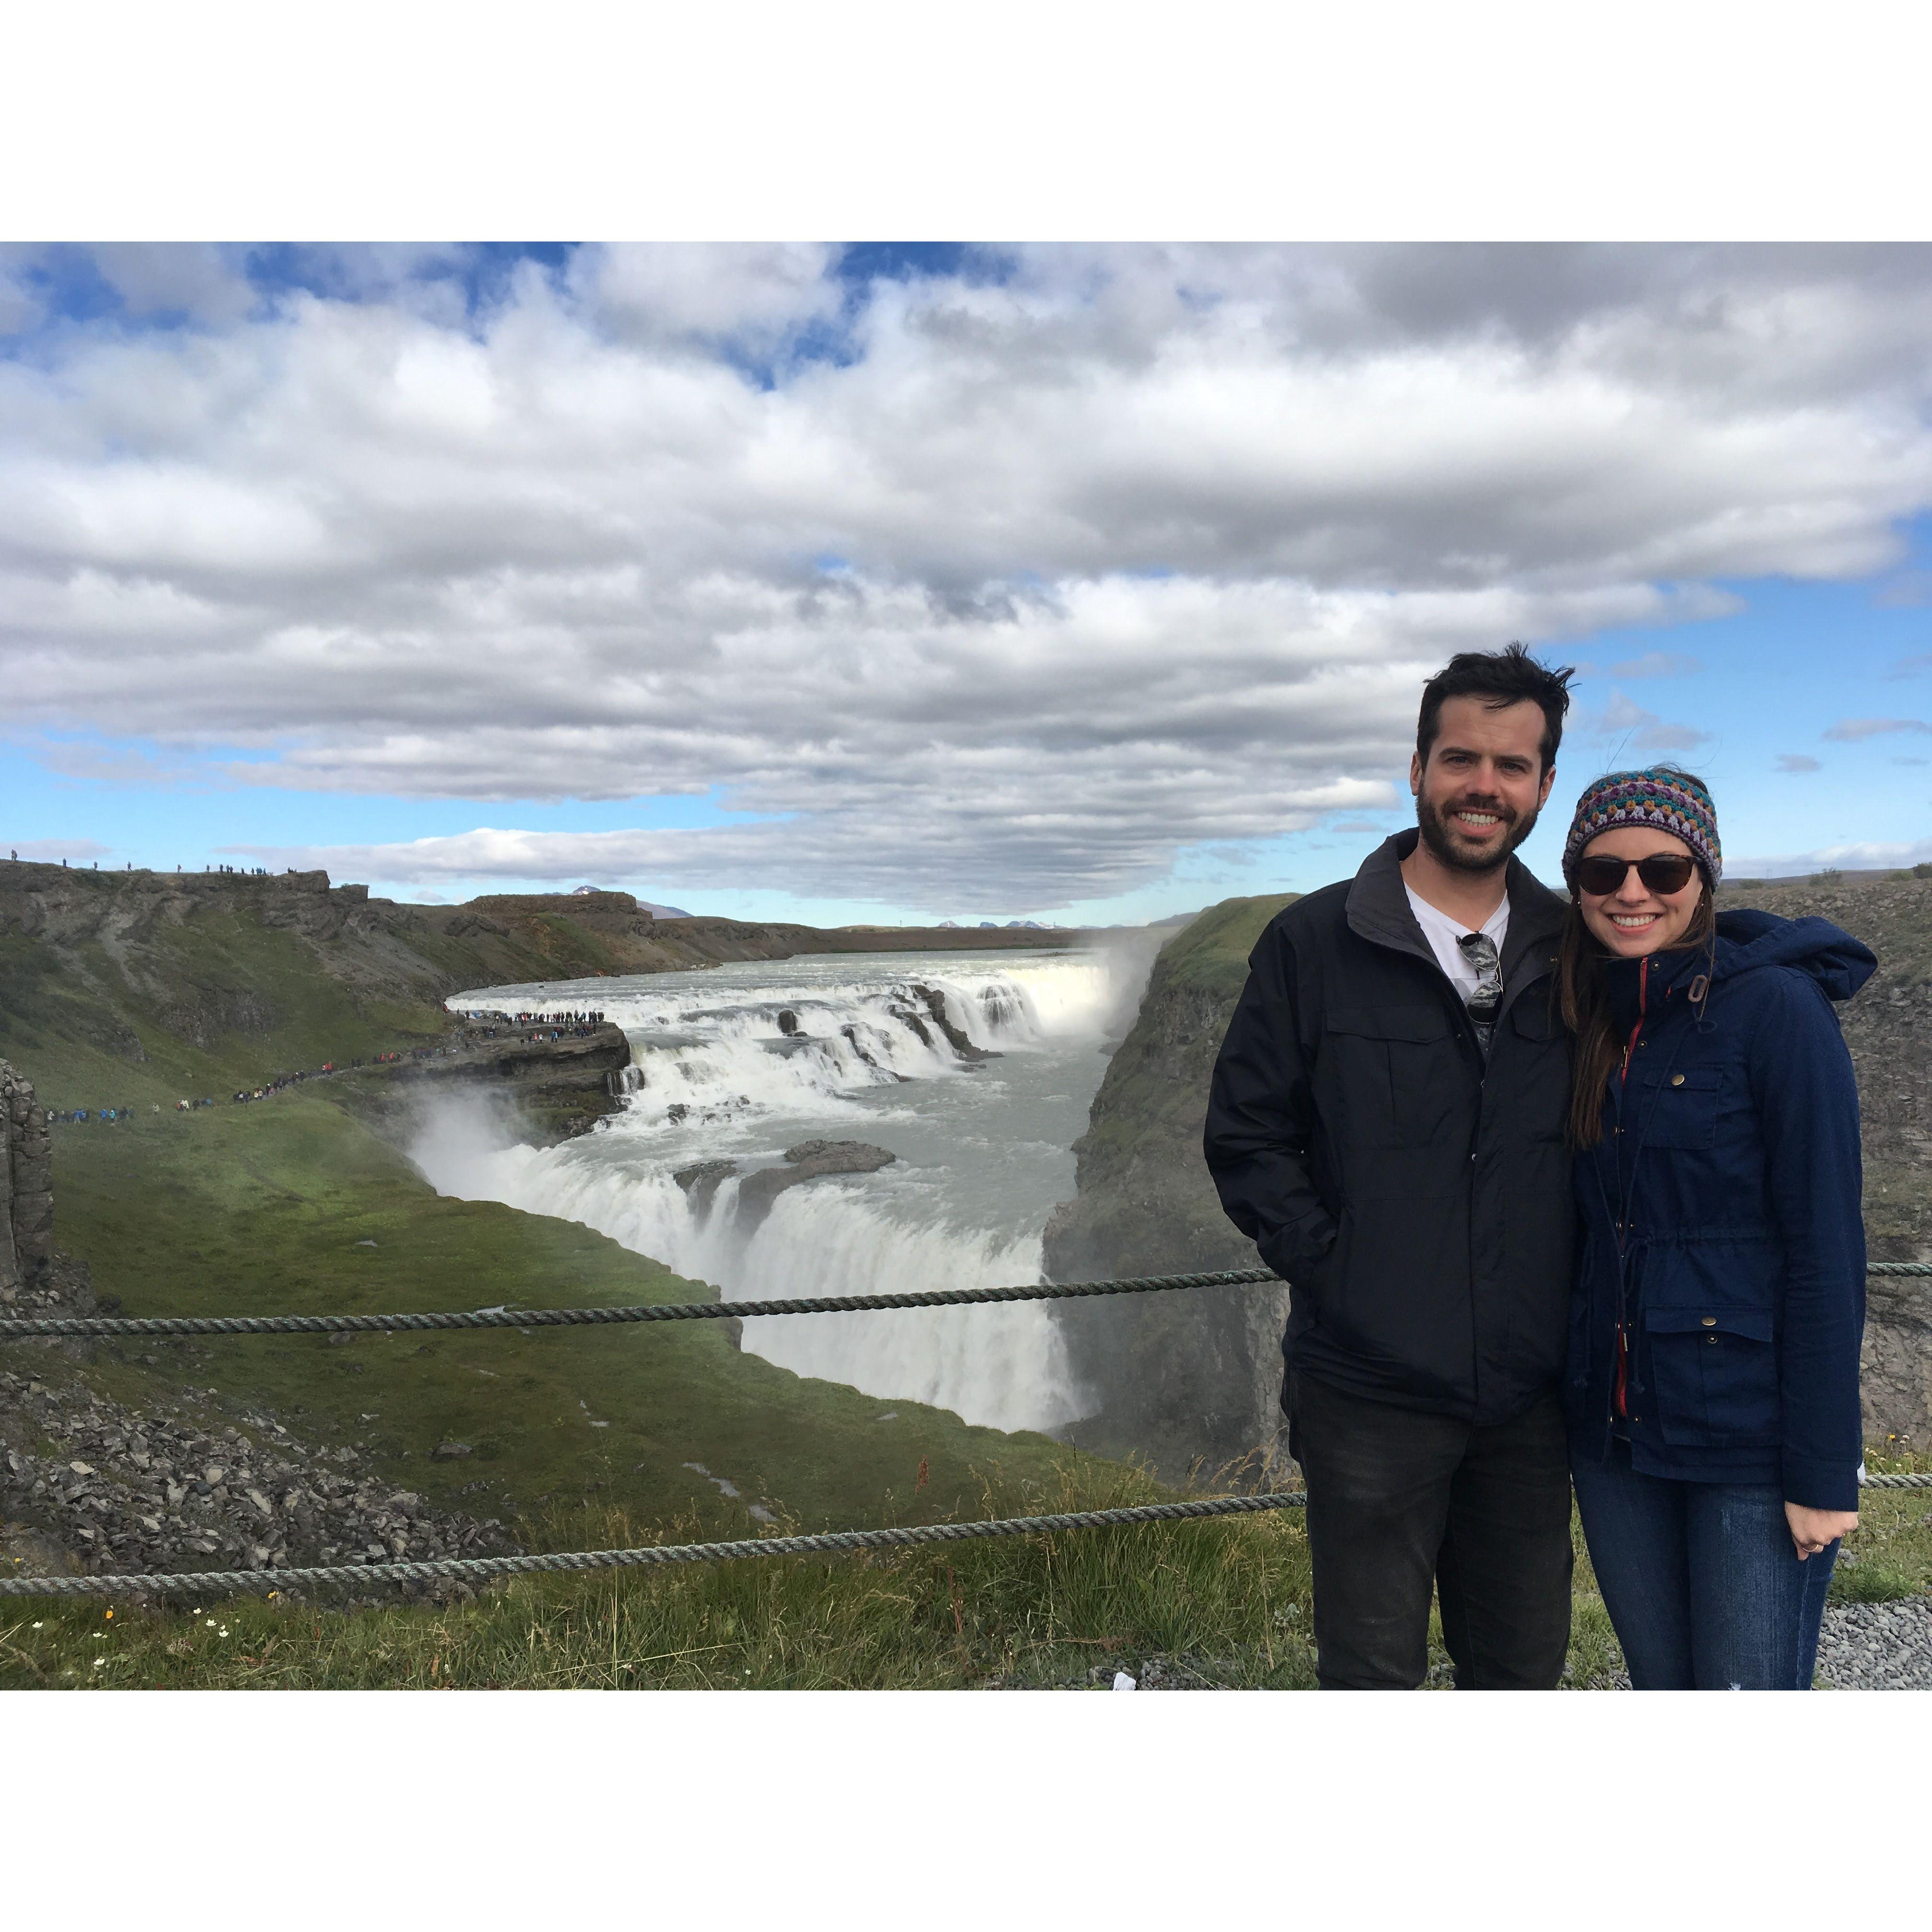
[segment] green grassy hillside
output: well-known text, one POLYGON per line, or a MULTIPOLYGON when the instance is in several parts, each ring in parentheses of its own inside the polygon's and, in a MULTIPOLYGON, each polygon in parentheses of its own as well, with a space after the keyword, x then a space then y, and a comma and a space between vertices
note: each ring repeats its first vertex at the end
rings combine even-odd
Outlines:
POLYGON ((224 910, 157 934, 134 972, 96 938, 56 946, 14 933, 0 934, 0 1053, 32 1078, 44 1104, 58 1108, 172 1104, 177 1098, 227 1097, 274 1074, 364 1057, 440 1034, 445 1023, 439 1001, 370 996, 321 969, 311 947, 298 936, 224 910))
MULTIPOLYGON (((814 1524, 876 1520, 888 1502, 914 1514, 962 1507, 978 1496, 981 1471, 1043 1478, 1057 1452, 1046 1439, 969 1428, 950 1414, 800 1378, 734 1348, 722 1322, 661 1326, 362 1336, 344 1347, 320 1336, 220 1338, 103 1352, 92 1372, 108 1394, 137 1403, 144 1384, 190 1383, 271 1406, 315 1436, 369 1444, 383 1475, 445 1504, 462 1485, 486 1485, 462 1507, 493 1515, 592 1496, 648 1519, 696 1512, 739 1534, 748 1520, 685 1464, 698 1461, 754 1499, 814 1524), (429 1462, 428 1450, 453 1437, 476 1451, 463 1462, 429 1462), (913 1493, 922 1461, 928 1486, 913 1493)), ((320 1094, 294 1091, 248 1107, 56 1130, 56 1238, 132 1315, 379 1311, 710 1300, 713 1294, 574 1223, 437 1196, 401 1157, 320 1094)))

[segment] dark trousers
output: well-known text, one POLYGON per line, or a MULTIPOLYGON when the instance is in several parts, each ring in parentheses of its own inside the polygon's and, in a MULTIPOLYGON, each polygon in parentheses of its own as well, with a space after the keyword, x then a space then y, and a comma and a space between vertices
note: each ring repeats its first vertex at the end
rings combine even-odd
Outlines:
POLYGON ((1580 1514, 1598 1583, 1629 1666, 1634 1689, 1810 1689, 1830 1579, 1840 1544, 1802 1560, 1793 1546, 1779 1486, 1699 1484, 1652 1477, 1632 1470, 1627 1450, 1614 1450, 1610 1461, 1576 1463, 1574 1476, 1580 1514))
POLYGON ((1568 1646, 1573 1558, 1567 1445, 1560 1405, 1552 1392, 1512 1421, 1487 1427, 1358 1397, 1299 1372, 1289 1378, 1290 1448, 1306 1476, 1319 1684, 1325 1689, 1414 1689, 1426 1676, 1428 1621, 1433 1588, 1458 1689, 1552 1689, 1559 1681, 1568 1646))

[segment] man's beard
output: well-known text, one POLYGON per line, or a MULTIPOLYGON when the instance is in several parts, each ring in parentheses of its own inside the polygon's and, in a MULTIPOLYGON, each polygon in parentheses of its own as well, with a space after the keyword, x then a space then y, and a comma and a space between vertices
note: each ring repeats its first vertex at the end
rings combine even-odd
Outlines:
POLYGON ((1415 804, 1420 838, 1438 862, 1451 869, 1480 877, 1500 869, 1534 830, 1539 814, 1535 808, 1519 820, 1501 800, 1458 800, 1455 809, 1477 809, 1495 814, 1504 825, 1505 836, 1495 850, 1474 850, 1461 843, 1444 814, 1419 793, 1415 804))

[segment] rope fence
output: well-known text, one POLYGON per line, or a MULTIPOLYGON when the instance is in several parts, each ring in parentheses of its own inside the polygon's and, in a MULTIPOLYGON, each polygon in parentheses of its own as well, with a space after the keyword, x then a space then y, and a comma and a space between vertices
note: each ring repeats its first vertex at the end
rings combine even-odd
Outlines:
POLYGON ((467 1312, 360 1316, 301 1316, 155 1318, 92 1317, 10 1318, 0 1321, 0 1340, 32 1337, 350 1333, 598 1325, 855 1312, 1026 1301, 1248 1285, 1280 1280, 1270 1268, 1253 1268, 1064 1284, 1048 1283, 861 1295, 552 1310, 496 1306, 467 1312))
MULTIPOLYGON (((518 1576, 856 1551, 1244 1514, 1306 1506, 1304 1492, 1274 1492, 1057 1514, 616 1550, 236 1570, 57 1576, 0 1576, 0 1596, 98 1597, 272 1590, 382 1582, 484 1581, 518 1576)), ((1253 1268, 1064 1284, 1038 1284, 894 1294, 582 1309, 512 1310, 505 1306, 466 1312, 388 1315, 146 1318, 33 1317, 0 1319, 0 1339, 377 1332, 598 1325, 984 1304, 1250 1285, 1280 1280, 1271 1268, 1253 1268)), ((1861 1485, 1871 1488, 1932 1489, 1932 1474, 1861 1474, 1861 1485)), ((1871 1263, 1870 1274, 1932 1277, 1932 1263, 1871 1263)))
MULTIPOLYGON (((0 1318, 0 1340, 389 1332, 551 1328, 865 1312, 1065 1299, 1260 1284, 1282 1279, 1265 1267, 1062 1284, 1043 1283, 871 1294, 566 1309, 490 1307, 470 1311, 364 1315, 304 1315, 150 1318, 48 1316, 0 1318)), ((1868 1275, 1932 1278, 1932 1264, 1878 1262, 1868 1265, 1868 1275)))
MULTIPOLYGON (((1304 1492, 1276 1492, 1040 1516, 616 1550, 275 1569, 47 1577, 0 1576, 0 1597, 86 1597, 224 1593, 385 1582, 488 1581, 512 1576, 908 1547, 1004 1537, 1250 1514, 1306 1505, 1304 1492)), ((1862 1475, 1862 1485, 1875 1488, 1932 1488, 1932 1473, 1862 1475)))
POLYGON ((919 1546, 1002 1537, 1258 1513, 1305 1504, 1302 1492, 1231 1496, 1040 1516, 754 1538, 718 1543, 646 1546, 633 1549, 281 1569, 198 1572, 164 1575, 0 1577, 0 1595, 128 1595, 151 1592, 224 1592, 380 1581, 484 1580, 528 1574, 666 1565, 919 1546))

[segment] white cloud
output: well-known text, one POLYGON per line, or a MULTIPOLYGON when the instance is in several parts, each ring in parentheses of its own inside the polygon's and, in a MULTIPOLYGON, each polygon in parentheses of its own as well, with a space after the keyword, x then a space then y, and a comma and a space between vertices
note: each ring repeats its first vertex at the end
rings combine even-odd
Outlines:
POLYGON ((1608 667, 1611 675, 1628 680, 1674 677, 1696 674, 1705 668, 1696 657, 1681 653, 1652 651, 1635 658, 1618 662, 1608 667))
POLYGON ((1586 733, 1603 737, 1620 736, 1628 749, 1661 751, 1688 750, 1707 741, 1711 734, 1699 728, 1664 721, 1656 712, 1638 705, 1621 691, 1614 691, 1609 702, 1598 712, 1586 715, 1580 722, 1586 733))
MULTIPOLYGON (((952 812, 912 820, 889 842, 880 838, 882 797, 816 814, 806 832, 780 821, 688 830, 556 833, 485 828, 466 834, 399 843, 300 848, 242 844, 228 848, 272 866, 324 866, 336 876, 420 883, 444 880, 572 880, 584 874, 683 887, 777 880, 801 895, 932 905, 967 896, 1027 912, 1064 903, 1069 878, 1080 879, 1090 896, 1125 890, 1167 870, 1177 842, 1158 817, 1163 804, 1184 818, 1203 814, 1202 787, 1184 780, 1134 784, 1114 770, 1096 770, 1042 808, 1030 758, 1016 754, 981 761, 976 789, 955 796, 952 812)), ((1232 806, 1217 800, 1214 818, 1232 837, 1258 840, 1313 825, 1329 812, 1391 804, 1394 788, 1381 782, 1346 779, 1308 784, 1264 782, 1232 806)))
POLYGON ((66 841, 41 839, 11 840, 0 838, 10 856, 24 861, 55 863, 66 860, 77 864, 89 862, 110 854, 112 848, 86 838, 76 838, 66 841))
POLYGON ((7 254, 0 254, 0 338, 20 334, 39 324, 46 313, 43 299, 31 289, 21 262, 7 254))
POLYGON ((602 320, 619 332, 640 339, 685 335, 768 341, 786 330, 836 316, 841 305, 838 286, 830 274, 837 251, 824 244, 622 244, 586 250, 573 260, 574 284, 602 320))
POLYGON ((1805 754, 1785 753, 1778 756, 1775 768, 1779 773, 1788 775, 1807 775, 1816 772, 1823 768, 1819 760, 1805 754))
MULTIPOLYGON (((1159 878, 1185 848, 1246 842, 1394 797, 1423 677, 1452 650, 1724 614, 1736 604, 1711 578, 1862 573, 1897 559, 1896 519, 1932 503, 1932 250, 1022 249, 1009 277, 843 282, 824 248, 586 250, 560 275, 519 271, 486 305, 465 307, 443 251, 342 251, 342 300, 286 292, 244 308, 225 254, 98 256, 130 305, 201 318, 192 331, 74 328, 0 368, 0 658, 10 730, 142 738, 168 763, 244 751, 231 782, 428 797, 508 801, 718 793, 735 814, 718 827, 591 835, 478 830, 460 840, 339 849, 335 863, 391 878, 620 876, 914 901, 1054 906, 1159 878)), ((1593 724, 1651 752, 1704 740, 1618 692, 1593 724)), ((1656 652, 1613 667, 1626 680, 1691 668, 1656 652)))
POLYGON ((1932 838, 1910 842, 1861 842, 1835 844, 1809 852, 1766 858, 1726 859, 1726 872, 1728 878, 1803 877, 1824 869, 1862 870, 1904 868, 1932 861, 1932 838))
POLYGON ((1836 742, 1860 742, 1876 736, 1904 733, 1932 734, 1932 723, 1916 719, 1881 718, 1844 719, 1828 728, 1822 735, 1828 740, 1836 742))
POLYGON ((1921 608, 1932 604, 1932 571, 1908 570, 1897 573, 1875 593, 1874 602, 1881 608, 1921 608))
POLYGON ((223 250, 207 244, 138 242, 98 244, 92 250, 96 265, 134 317, 178 314, 205 322, 232 322, 248 314, 256 300, 244 274, 227 260, 223 250))

